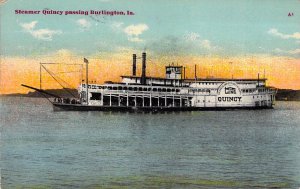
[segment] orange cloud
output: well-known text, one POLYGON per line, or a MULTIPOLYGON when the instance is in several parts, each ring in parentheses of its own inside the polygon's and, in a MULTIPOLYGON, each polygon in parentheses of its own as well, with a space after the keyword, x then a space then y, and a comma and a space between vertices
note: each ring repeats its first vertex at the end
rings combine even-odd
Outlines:
MULTIPOLYGON (((171 63, 182 65, 186 67, 186 75, 189 79, 194 77, 194 65, 197 64, 197 74, 198 78, 214 77, 217 78, 248 78, 257 78, 257 73, 260 73, 261 79, 265 75, 268 80, 267 84, 279 88, 300 89, 300 60, 286 57, 273 57, 266 55, 235 57, 201 56, 162 56, 156 57, 150 53, 147 54, 147 76, 155 76, 164 77, 165 73, 165 66, 171 63)), ((33 58, 17 57, 2 57, 0 68, 0 94, 19 93, 27 93, 29 89, 19 86, 25 84, 39 88, 40 76, 40 62, 58 62, 68 64, 83 64, 83 57, 76 56, 67 50, 60 50, 58 53, 47 56, 42 56, 33 58)), ((89 57, 89 78, 90 82, 102 83, 105 81, 120 81, 120 75, 131 75, 131 52, 126 53, 108 54, 103 54, 97 56, 89 57)), ((82 66, 64 65, 44 65, 47 69, 56 74, 56 76, 68 82, 71 87, 75 88, 79 85, 81 78, 85 79, 85 69, 83 73, 79 72, 82 66)), ((47 89, 62 88, 43 68, 42 73, 42 88, 47 89)), ((137 74, 141 75, 141 63, 138 61, 137 74)))

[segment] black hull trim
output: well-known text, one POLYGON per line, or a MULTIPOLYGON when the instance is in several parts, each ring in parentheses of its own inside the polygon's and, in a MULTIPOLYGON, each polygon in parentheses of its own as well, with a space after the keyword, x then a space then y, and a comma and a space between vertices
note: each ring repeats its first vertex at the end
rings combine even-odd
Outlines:
POLYGON ((129 112, 140 111, 150 112, 167 111, 215 111, 236 110, 248 110, 267 109, 273 109, 273 107, 266 106, 256 107, 135 107, 115 106, 91 106, 75 104, 53 104, 53 107, 54 111, 125 111, 129 112))

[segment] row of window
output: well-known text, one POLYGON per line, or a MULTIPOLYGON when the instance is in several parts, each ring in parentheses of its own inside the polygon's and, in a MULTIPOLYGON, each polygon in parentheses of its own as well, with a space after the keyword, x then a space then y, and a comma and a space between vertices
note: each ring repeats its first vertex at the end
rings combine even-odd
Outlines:
MULTIPOLYGON (((170 88, 165 88, 147 87, 140 87, 122 86, 105 86, 89 85, 89 89, 101 89, 116 90, 120 90, 139 91, 144 91, 163 92, 180 92, 180 89, 170 88)), ((196 92, 206 92, 210 93, 212 91, 209 89, 190 89, 188 90, 189 94, 191 92, 195 93, 196 92)), ((256 89, 242 89, 242 92, 245 93, 252 93, 256 91, 256 89)), ((258 92, 268 92, 271 90, 269 89, 258 89, 258 92)), ((83 84, 83 87, 85 87, 85 84, 83 84)))
MULTIPOLYGON (((222 82, 202 82, 198 84, 202 85, 218 85, 224 83, 222 82)), ((252 85, 255 83, 241 83, 238 85, 252 85)))
POLYGON ((211 82, 213 83, 207 82, 198 83, 201 85, 219 85, 220 83, 211 82))
POLYGON ((268 89, 258 89, 258 92, 270 92, 272 90, 268 89))
MULTIPOLYGON (((271 97, 271 102, 274 98, 274 95, 269 96, 271 97)), ((257 99, 258 98, 263 98, 262 94, 261 96, 256 96, 257 99)), ((253 100, 255 97, 255 96, 253 96, 253 100)))
MULTIPOLYGON (((242 89, 242 92, 245 93, 251 93, 256 92, 256 89, 242 89)), ((258 92, 269 92, 272 90, 268 89, 258 89, 258 92)))
POLYGON ((188 92, 190 93, 191 92, 195 93, 196 92, 205 92, 209 93, 212 91, 209 89, 189 89, 188 92))
MULTIPOLYGON (((117 90, 121 90, 138 91, 145 91, 162 92, 180 92, 180 89, 170 88, 165 88, 149 87, 139 87, 123 86, 103 86, 89 85, 88 88, 91 89, 100 89, 117 90)), ((83 84, 83 87, 85 87, 85 84, 83 84)))
POLYGON ((242 89, 242 92, 245 93, 252 93, 256 91, 256 89, 242 89))

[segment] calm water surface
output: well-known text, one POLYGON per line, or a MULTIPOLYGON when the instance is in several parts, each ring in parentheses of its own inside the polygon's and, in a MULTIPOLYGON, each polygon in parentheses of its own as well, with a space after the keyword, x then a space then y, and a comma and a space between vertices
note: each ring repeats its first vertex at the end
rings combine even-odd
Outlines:
POLYGON ((3 189, 8 188, 300 188, 300 102, 278 102, 273 110, 211 111, 168 113, 132 113, 110 112, 53 112, 51 105, 45 99, 13 97, 0 97, 1 148, 1 183, 3 189))

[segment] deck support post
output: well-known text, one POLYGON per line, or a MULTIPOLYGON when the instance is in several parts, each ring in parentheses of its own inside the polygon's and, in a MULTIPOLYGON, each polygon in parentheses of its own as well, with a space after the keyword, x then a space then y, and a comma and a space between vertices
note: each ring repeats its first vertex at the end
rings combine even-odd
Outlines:
POLYGON ((175 107, 175 98, 173 94, 173 107, 175 107))
POLYGON ((129 97, 127 92, 127 103, 126 104, 128 108, 129 105, 129 97))
POLYGON ((167 107, 167 96, 165 94, 165 107, 167 107))
POLYGON ((135 94, 135 98, 134 102, 135 108, 137 105, 137 99, 135 94))
POLYGON ((104 94, 102 93, 104 93, 102 89, 101 94, 101 105, 104 105, 104 94))
POLYGON ((142 106, 144 107, 145 106, 144 101, 145 101, 144 98, 144 93, 142 96, 142 106))
POLYGON ((158 106, 157 104, 158 108, 160 106, 159 99, 159 95, 158 98, 158 106))
POLYGON ((180 107, 182 107, 182 97, 180 95, 180 107))
POLYGON ((152 93, 150 93, 150 107, 152 107, 152 93))
POLYGON ((118 106, 120 106, 121 105, 120 94, 118 96, 118 106))
POLYGON ((112 106, 112 99, 111 92, 109 96, 110 96, 110 106, 112 106))

